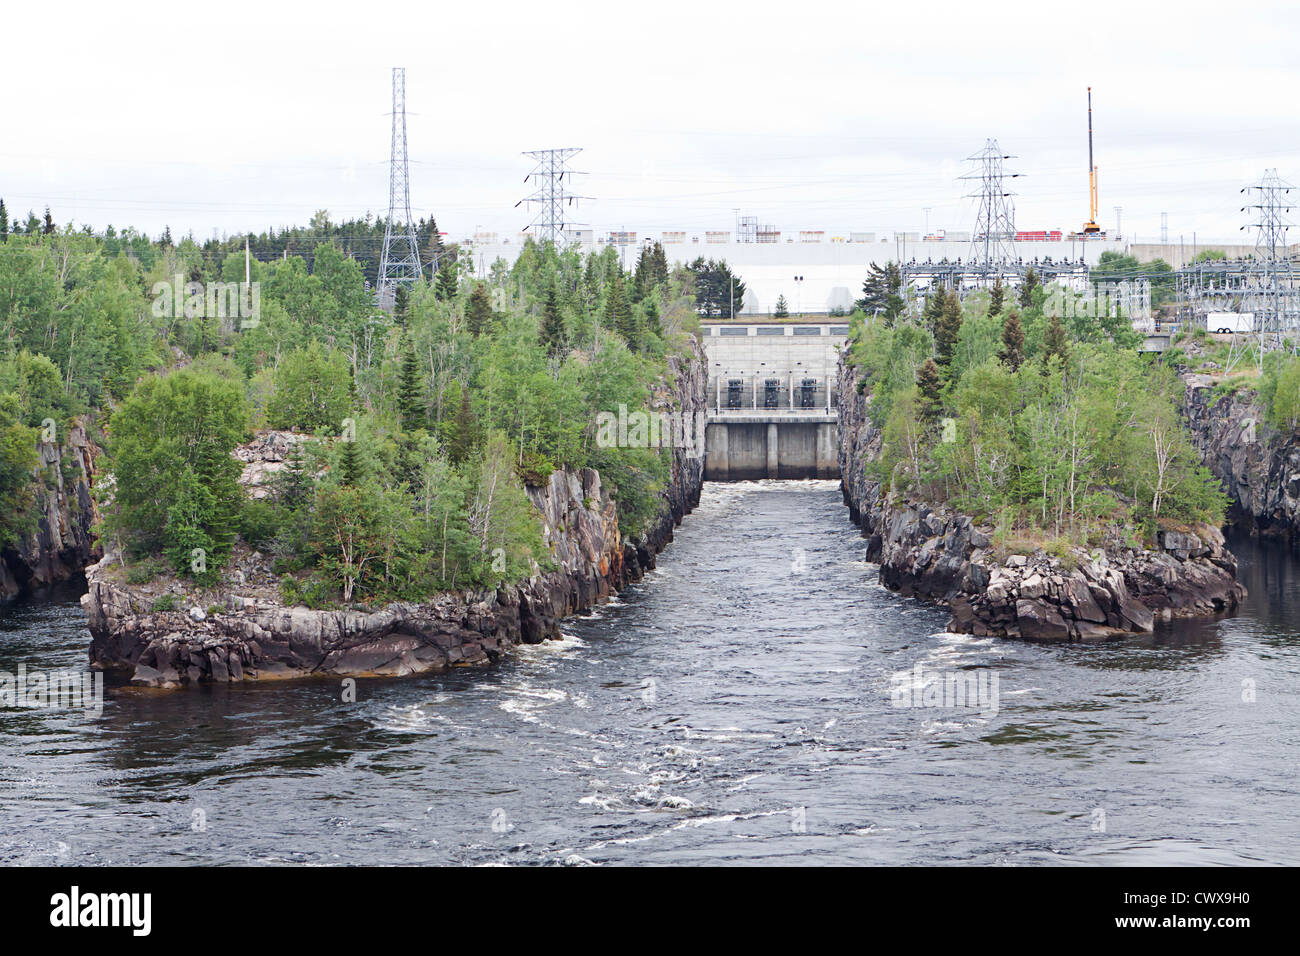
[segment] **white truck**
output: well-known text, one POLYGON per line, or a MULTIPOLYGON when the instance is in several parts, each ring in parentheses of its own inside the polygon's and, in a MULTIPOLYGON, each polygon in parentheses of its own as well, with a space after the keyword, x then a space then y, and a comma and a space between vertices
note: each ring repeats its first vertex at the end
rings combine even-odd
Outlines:
POLYGON ((1212 312, 1207 314, 1206 323, 1207 331, 1213 333, 1229 333, 1250 332, 1254 331, 1254 323, 1255 317, 1253 312, 1240 313, 1236 312, 1212 312))

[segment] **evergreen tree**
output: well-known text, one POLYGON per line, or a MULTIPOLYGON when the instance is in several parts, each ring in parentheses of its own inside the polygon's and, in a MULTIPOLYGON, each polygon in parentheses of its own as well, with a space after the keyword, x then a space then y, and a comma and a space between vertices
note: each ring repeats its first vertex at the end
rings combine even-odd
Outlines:
POLYGON ((660 242, 656 241, 652 247, 652 254, 651 273, 655 281, 661 285, 667 286, 669 275, 669 268, 665 250, 660 242))
POLYGON ((47 205, 45 209, 42 231, 45 235, 50 235, 54 233, 56 229, 50 209, 47 205))
POLYGON ((471 459, 477 444, 477 423, 471 406, 469 388, 462 388, 460 402, 450 429, 450 435, 447 447, 448 455, 453 465, 461 465, 471 459))
POLYGON ((447 257, 448 251, 442 241, 435 219, 431 217, 427 222, 422 222, 417 232, 417 237, 423 248, 423 263, 435 275, 439 272, 447 257))
POLYGON ((990 292, 990 303, 988 313, 989 316, 995 316, 1000 314, 1004 303, 1006 290, 999 273, 990 292))
POLYGON ((438 270, 435 282, 435 296, 440 301, 450 301, 456 297, 458 289, 458 268, 457 263, 449 259, 445 259, 438 270))
POLYGON ((399 283, 396 287, 394 298, 394 308, 393 313, 396 323, 403 328, 407 323, 409 316, 410 293, 408 287, 405 283, 399 283))
POLYGON ((400 375, 399 396, 399 412, 403 430, 412 431, 425 427, 427 414, 424 392, 420 378, 420 369, 414 349, 408 347, 404 356, 400 375))
POLYGON ((629 348, 635 351, 638 344, 635 317, 631 307, 627 300, 624 283, 621 272, 615 274, 608 288, 603 316, 603 323, 606 328, 621 333, 626 340, 629 348))
POLYGON ((313 483, 306 464, 302 442, 294 441, 291 445, 289 456, 285 469, 273 476, 272 483, 280 503, 291 512, 296 512, 308 501, 313 483))
POLYGON ((657 337, 662 337, 663 331, 659 307, 656 294, 650 294, 643 303, 643 328, 657 337))
POLYGON ((958 340, 963 318, 961 304, 956 291, 941 293, 944 302, 935 332, 935 347, 937 363, 947 372, 951 367, 952 355, 958 340))
POLYGON ((774 310, 774 317, 779 318, 785 318, 789 316, 788 305, 785 297, 782 293, 778 298, 774 310))
POLYGON ((1020 289, 1018 301, 1022 309, 1030 309, 1033 305, 1033 293, 1041 284, 1037 275, 1034 269, 1030 267, 1025 276, 1020 289))
POLYGON ((341 484, 355 488, 360 486, 364 479, 364 468, 358 448, 358 442, 354 440, 344 440, 341 456, 341 471, 340 478, 341 484))
POLYGON ((490 332, 493 319, 493 311, 490 297, 485 285, 481 282, 476 284, 470 296, 466 311, 466 321, 468 329, 474 337, 490 332))
POLYGON ((539 334, 539 340, 550 358, 563 358, 568 349, 567 332, 556 283, 552 281, 547 291, 539 334))
POLYGON ((652 253, 650 247, 643 245, 635 265, 632 282, 631 299, 632 303, 639 303, 647 296, 655 281, 651 273, 652 265, 652 253))
POLYGON ((733 310, 737 313, 742 311, 745 299, 746 285, 740 277, 734 275, 725 261, 706 260, 701 256, 685 268, 692 276, 697 313, 705 317, 731 317, 733 310))
POLYGON ((904 303, 900 294, 902 283, 901 273, 896 263, 890 262, 883 268, 872 262, 863 285, 863 297, 856 302, 856 306, 869 316, 881 314, 887 327, 892 327, 904 308, 904 303))
POLYGON ((939 327, 947 301, 946 290, 941 286, 936 285, 928 296, 922 314, 923 323, 930 332, 937 336, 939 327))
POLYGON ((999 361, 1013 371, 1017 371, 1024 362, 1024 335, 1018 313, 1013 309, 1008 312, 1004 320, 1001 336, 1001 348, 998 354, 999 361))
POLYGON ((927 359, 918 370, 916 379, 919 392, 919 411, 926 424, 932 425, 938 421, 943 408, 942 397, 943 379, 939 368, 933 359, 927 359))
POLYGON ((0 242, 7 242, 9 231, 9 218, 7 209, 2 197, 0 200, 0 242))
POLYGON ((1064 362, 1068 357, 1068 339, 1066 331, 1059 316, 1053 314, 1049 319, 1044 338, 1043 354, 1044 364, 1044 371, 1046 371, 1048 360, 1053 356, 1057 356, 1064 362))

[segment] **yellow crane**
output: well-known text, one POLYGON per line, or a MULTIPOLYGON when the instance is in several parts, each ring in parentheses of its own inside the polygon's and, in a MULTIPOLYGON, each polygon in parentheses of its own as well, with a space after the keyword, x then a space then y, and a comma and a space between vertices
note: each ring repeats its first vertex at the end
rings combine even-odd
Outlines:
POLYGON ((1088 131, 1089 165, 1090 217, 1087 223, 1083 225, 1082 233, 1085 237, 1101 235, 1102 231, 1096 222, 1098 205, 1097 168, 1094 164, 1091 94, 1090 85, 1087 89, 1088 101, 1088 131))

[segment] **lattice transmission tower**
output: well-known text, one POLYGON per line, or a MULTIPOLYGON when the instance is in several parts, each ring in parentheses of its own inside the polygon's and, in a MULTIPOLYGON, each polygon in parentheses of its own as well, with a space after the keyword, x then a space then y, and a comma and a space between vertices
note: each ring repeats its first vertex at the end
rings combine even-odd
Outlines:
POLYGON ((1287 203, 1287 198, 1294 187, 1280 178, 1276 169, 1268 169, 1258 183, 1247 187, 1241 191, 1257 200, 1242 208, 1258 215, 1253 225, 1256 230, 1255 259, 1264 266, 1261 286, 1263 313, 1256 312, 1257 325, 1262 333, 1277 334, 1279 341, 1282 333, 1295 328, 1297 318, 1295 300, 1295 276, 1291 260, 1287 253, 1287 230, 1292 224, 1288 218, 1291 208, 1287 203))
POLYGON ((1013 193, 1007 187, 1004 180, 1018 178, 1023 174, 1005 172, 1002 161, 1017 158, 1003 153, 995 139, 988 139, 982 151, 967 158, 973 165, 972 172, 959 178, 977 184, 965 198, 978 199, 979 207, 976 222, 971 238, 970 257, 973 263, 987 270, 1015 263, 1016 255, 1014 244, 1016 232, 1013 193))
POLYGON ((392 138, 390 160, 390 198, 376 296, 379 307, 391 312, 395 303, 396 290, 399 285, 411 285, 423 275, 415 227, 411 210, 405 110, 405 68, 394 67, 392 71, 392 138))
POLYGON ((572 207, 575 201, 590 198, 566 192, 565 179, 584 174, 567 167, 568 160, 581 151, 581 147, 544 150, 526 151, 522 154, 535 160, 537 165, 525 178, 525 182, 532 180, 538 188, 533 194, 519 201, 516 206, 526 203, 540 207, 538 213, 524 231, 530 232, 540 241, 551 240, 559 247, 565 246, 569 239, 565 230, 576 223, 566 222, 565 207, 572 207))

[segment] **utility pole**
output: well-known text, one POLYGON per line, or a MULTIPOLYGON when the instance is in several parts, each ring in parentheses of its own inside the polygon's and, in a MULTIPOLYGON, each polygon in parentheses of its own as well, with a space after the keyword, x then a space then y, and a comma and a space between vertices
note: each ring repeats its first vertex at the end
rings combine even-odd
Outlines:
POLYGON ((377 304, 386 311, 393 311, 397 285, 413 285, 423 274, 411 210, 405 114, 405 68, 394 67, 392 71, 392 139, 390 157, 390 200, 376 293, 377 304))

